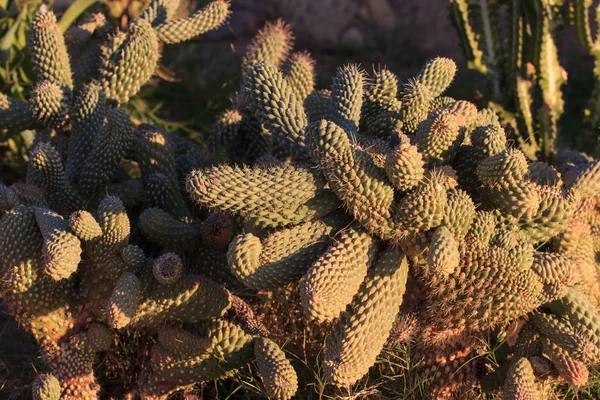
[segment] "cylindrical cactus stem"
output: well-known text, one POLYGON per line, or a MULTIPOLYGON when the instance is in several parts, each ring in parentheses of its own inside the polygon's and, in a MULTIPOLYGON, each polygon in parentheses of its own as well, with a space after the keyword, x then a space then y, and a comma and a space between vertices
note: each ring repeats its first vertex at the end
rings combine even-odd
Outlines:
POLYGON ((513 347, 513 355, 518 358, 523 357, 527 358, 541 356, 543 349, 542 337, 533 322, 526 322, 519 331, 517 339, 513 347))
POLYGON ((173 183, 167 176, 159 172, 156 172, 144 178, 143 187, 143 191, 145 195, 145 201, 149 207, 159 208, 167 212, 173 216, 183 220, 188 220, 190 215, 188 208, 178 186, 173 183))
POLYGON ((44 244, 42 252, 44 270, 52 279, 56 280, 67 279, 77 270, 81 257, 82 250, 80 240, 72 233, 68 223, 58 214, 48 209, 36 208, 35 211, 36 220, 44 239, 44 244))
POLYGON ((102 229, 92 214, 87 211, 80 210, 82 211, 77 211, 71 214, 69 218, 69 225, 77 237, 84 242, 91 242, 99 240, 103 236, 102 229))
POLYGON ((19 130, 30 129, 36 126, 37 122, 35 117, 34 117, 31 105, 27 102, 12 98, 0 92, 0 129, 14 129, 19 130))
POLYGON ((405 84, 400 94, 400 98, 402 105, 400 112, 402 123, 402 129, 408 133, 416 132, 419 124, 427 118, 429 112, 430 104, 434 97, 426 86, 418 81, 412 80, 405 84))
POLYGON ((227 249, 227 248, 233 237, 234 229, 233 220, 228 214, 218 213, 212 213, 203 221, 201 228, 201 234, 204 244, 209 247, 216 249, 227 249))
POLYGON ((139 246, 130 244, 122 249, 120 253, 122 258, 126 265, 134 270, 138 270, 145 266, 147 261, 146 257, 143 250, 139 246))
POLYGON ((575 276, 575 272, 573 264, 577 262, 574 258, 556 253, 542 252, 536 252, 534 255, 534 260, 532 267, 544 285, 543 298, 544 303, 555 300, 562 297, 566 294, 566 286, 571 283, 575 276))
POLYGON ((143 207, 145 198, 144 187, 141 178, 137 178, 133 179, 128 179, 107 184, 106 192, 108 195, 116 197, 120 199, 128 210, 138 207, 143 207))
POLYGON ((141 296, 141 283, 138 277, 133 272, 125 271, 118 280, 109 299, 106 309, 106 318, 111 327, 118 329, 126 327, 135 315, 141 296))
POLYGON ((69 279, 58 282, 53 280, 44 273, 41 263, 41 257, 44 240, 36 221, 34 208, 21 205, 8 212, 0 218, 0 253, 4 256, 0 257, 0 269, 4 277, 0 283, 0 289, 3 293, 3 299, 10 311, 23 328, 32 333, 35 339, 42 344, 52 343, 62 339, 73 326, 74 322, 71 312, 72 301, 70 297, 72 288, 69 279))
POLYGON ((266 394, 270 399, 283 400, 289 400, 295 395, 298 387, 298 380, 296 372, 284 353, 276 343, 268 339, 259 337, 254 340, 254 350, 259 373, 262 378, 266 394))
POLYGON ((364 72, 356 65, 351 64, 339 69, 333 80, 332 89, 332 108, 328 119, 345 130, 349 134, 357 134, 359 126, 362 106, 365 82, 364 72))
POLYGON ((589 371, 585 363, 572 357, 569 352, 551 340, 546 338, 543 343, 544 353, 550 360, 558 372, 559 376, 565 380, 569 384, 577 388, 585 386, 588 382, 589 378, 589 371))
POLYGON ((177 176, 176 153, 176 145, 170 134, 150 124, 142 124, 134 131, 133 140, 133 150, 135 153, 135 159, 139 164, 143 176, 147 177, 155 173, 163 173, 177 188, 177 176))
POLYGON ((110 34, 114 34, 114 28, 105 15, 101 12, 96 12, 87 17, 80 25, 71 27, 65 34, 65 39, 71 60, 77 60, 72 66, 74 82, 74 86, 78 88, 97 79, 100 65, 100 60, 102 53, 102 46, 108 38, 110 34))
POLYGON ((472 102, 461 100, 459 100, 454 102, 443 107, 440 107, 439 110, 444 110, 449 112, 454 115, 464 118, 464 122, 467 129, 473 126, 476 126, 474 121, 476 120, 478 111, 476 106, 472 102))
POLYGON ((208 351, 213 344, 212 338, 208 337, 203 337, 189 332, 183 329, 166 326, 158 328, 158 339, 159 343, 171 352, 177 357, 184 359, 192 358, 208 351))
POLYGON ((208 139, 207 148, 213 153, 221 148, 225 148, 227 150, 228 156, 232 157, 232 151, 235 151, 235 147, 242 138, 240 134, 240 129, 243 123, 243 116, 239 110, 234 108, 225 111, 217 117, 211 136, 208 139))
POLYGON ((402 128, 402 123, 400 111, 401 109, 401 101, 394 99, 389 102, 381 105, 380 105, 377 114, 370 120, 363 119, 364 130, 364 134, 371 136, 382 137, 389 137, 394 135, 394 132, 402 128))
POLYGON ((332 94, 330 90, 326 89, 316 90, 309 94, 304 101, 304 107, 306 111, 309 123, 319 122, 322 119, 326 119, 330 114, 332 106, 332 102, 331 98, 332 94))
POLYGON ((197 204, 216 211, 237 213, 243 218, 253 221, 262 227, 279 227, 291 224, 296 224, 315 217, 315 213, 306 203, 314 199, 322 190, 325 185, 324 179, 315 171, 308 168, 287 166, 255 167, 242 167, 223 165, 207 169, 193 171, 188 177, 186 183, 186 189, 197 204))
POLYGON ((209 381, 225 377, 231 372, 242 367, 252 361, 254 355, 253 348, 254 337, 248 334, 235 324, 221 320, 215 320, 201 325, 198 334, 211 340, 211 348, 200 352, 191 358, 176 357, 173 353, 163 346, 155 345, 152 350, 151 367, 150 375, 141 384, 140 392, 143 398, 163 398, 178 389, 195 383, 209 381))
POLYGON ((446 226, 455 237, 464 237, 468 232, 472 225, 472 224, 476 217, 476 207, 471 197, 464 191, 460 189, 453 189, 448 191, 447 192, 447 200, 442 224, 446 226))
MULTIPOLYGON (((109 183, 106 190, 109 195, 117 197, 121 200, 127 209, 131 209, 137 206, 141 206, 144 199, 144 186, 142 183, 141 179, 128 179, 124 181, 109 183)), ((179 213, 184 214, 181 210, 181 206, 174 202, 174 209, 178 210, 179 213)), ((187 213, 187 210, 183 210, 187 213)))
POLYGON ((387 176, 395 189, 405 192, 415 188, 423 178, 425 173, 423 157, 416 146, 411 144, 407 136, 403 135, 403 140, 399 145, 395 147, 393 151, 387 155, 385 163, 385 169, 387 176))
POLYGON ((568 229, 568 225, 572 218, 577 207, 580 202, 580 198, 577 193, 572 191, 566 192, 557 188, 549 189, 542 186, 539 191, 540 203, 537 212, 526 215, 520 222, 521 228, 532 243, 537 242, 544 242, 557 237, 555 242, 560 242, 563 235, 568 229))
POLYGON ((332 320, 340 315, 358 291, 376 254, 378 244, 376 240, 358 225, 352 225, 338 233, 327 250, 315 261, 307 272, 301 284, 300 291, 305 313, 308 317, 321 322, 332 320))
POLYGON ((148 208, 139 216, 139 227, 143 235, 153 242, 161 245, 168 249, 189 252, 195 251, 200 245, 201 236, 199 230, 194 226, 178 220, 173 217, 163 210, 156 208, 148 208))
POLYGON ((232 273, 249 288, 257 290, 273 290, 286 285, 299 279, 304 274, 311 264, 327 247, 330 235, 347 223, 346 218, 334 216, 327 219, 309 222, 290 228, 274 232, 262 240, 251 233, 242 234, 236 237, 229 246, 228 259, 232 273))
POLYGON ((231 272, 228 263, 226 249, 223 251, 215 250, 208 248, 201 248, 192 259, 192 266, 193 270, 219 284, 223 285, 228 288, 238 291, 245 287, 231 272))
POLYGON ((139 18, 148 21, 154 28, 173 18, 177 12, 180 5, 181 4, 179 0, 151 0, 147 6, 142 12, 139 18))
POLYGON ((176 19, 165 22, 155 27, 158 40, 166 44, 173 44, 189 40, 210 30, 215 29, 222 25, 229 15, 229 11, 230 2, 223 0, 217 0, 210 3, 189 17, 176 19))
POLYGON ((85 278, 86 295, 96 312, 102 313, 117 281, 122 274, 128 267, 123 260, 120 253, 128 244, 130 232, 130 222, 125 207, 119 199, 112 196, 108 196, 102 200, 98 206, 95 220, 89 212, 81 211, 73 214, 70 222, 76 234, 84 240, 89 249, 93 268, 87 268, 85 278), (98 231, 102 233, 98 238, 98 231))
POLYGON ((250 334, 264 336, 266 337, 270 336, 270 332, 262 322, 261 318, 257 316, 252 308, 248 303, 238 296, 232 295, 231 297, 233 316, 236 321, 238 321, 241 327, 250 334))
POLYGON ((498 216, 493 213, 488 211, 478 210, 475 215, 475 217, 469 230, 466 238, 477 241, 484 245, 489 243, 496 231, 496 229, 499 223, 498 216))
POLYGON ((282 20, 278 20, 274 22, 268 22, 258 33, 249 45, 242 63, 242 73, 245 74, 251 66, 264 62, 277 68, 281 67, 284 61, 287 57, 293 45, 293 37, 291 27, 282 20))
POLYGON ((499 184, 489 189, 491 201, 503 214, 510 215, 525 221, 534 219, 539 214, 541 203, 541 194, 543 193, 539 186, 529 181, 524 181, 513 182, 505 184, 499 184))
POLYGON ((103 232, 102 243, 102 247, 108 251, 113 250, 117 253, 128 244, 131 231, 130 221, 123 203, 117 198, 113 196, 107 196, 99 203, 96 213, 96 219, 103 232))
POLYGON ((528 169, 527 179, 528 179, 542 186, 550 188, 554 188, 561 187, 563 182, 559 173, 554 167, 544 162, 534 161, 529 164, 528 169))
POLYGON ((258 119, 270 133, 274 135, 276 142, 285 150, 290 152, 296 157, 301 158, 306 155, 304 139, 306 126, 308 122, 302 100, 296 97, 293 89, 288 86, 281 72, 274 66, 264 63, 259 63, 249 69, 244 78, 244 95, 248 106, 256 115, 258 119))
POLYGON ((69 340, 57 345, 49 351, 47 356, 53 374, 60 381, 62 391, 61 400, 91 399, 97 398, 100 388, 94 376, 93 366, 97 352, 106 351, 113 342, 113 333, 102 324, 92 323, 87 331, 71 336, 69 340))
POLYGON ((436 229, 432 238, 428 254, 427 261, 428 270, 427 271, 427 277, 434 288, 438 282, 443 281, 459 267, 460 261, 460 256, 457 243, 452 233, 445 226, 441 226, 436 229))
POLYGON ((531 363, 525 358, 520 358, 511 362, 503 388, 503 400, 541 400, 543 397, 537 383, 531 363))
POLYGON ((569 325, 568 321, 551 314, 539 313, 534 313, 532 320, 534 325, 540 334, 562 348, 570 354, 572 358, 582 362, 585 362, 592 358, 588 351, 590 343, 588 339, 582 334, 575 331, 573 327, 569 325))
MULTIPOLYGON (((391 105, 396 105, 399 103, 397 99, 398 91, 398 79, 394 73, 384 68, 376 71, 370 81, 366 83, 364 99, 361 112, 361 121, 365 129, 369 130, 369 126, 375 122, 381 114, 390 111, 391 105)), ((399 108, 395 111, 400 111, 399 108)))
POLYGON ((30 53, 33 66, 39 81, 47 81, 55 83, 63 84, 70 88, 73 88, 73 82, 70 62, 64 38, 57 23, 56 17, 53 12, 46 9, 40 9, 36 14, 32 22, 32 26, 28 33, 28 49, 30 53))
POLYGON ((367 277, 353 303, 334 328, 333 332, 328 338, 324 351, 322 363, 326 379, 336 386, 348 386, 353 384, 368 372, 369 368, 374 364, 387 339, 403 299, 408 272, 408 263, 405 256, 399 249, 391 247, 380 254, 379 258, 367 277))
POLYGON ((453 80, 457 69, 456 63, 452 59, 441 57, 437 57, 427 62, 419 74, 417 78, 419 82, 427 87, 432 98, 438 97, 449 87, 453 80))
POLYGON ((295 53, 291 55, 288 61, 283 66, 284 78, 289 87, 294 91, 299 101, 304 102, 310 93, 314 91, 316 77, 315 74, 315 62, 307 52, 295 53))
POLYGON ((12 209, 17 207, 21 204, 19 197, 15 191, 0 182, 0 212, 10 211, 12 209))
POLYGON ((131 97, 135 96, 143 84, 145 84, 154 72, 159 56, 159 43, 156 32, 146 20, 138 18, 129 24, 127 33, 122 32, 112 36, 109 44, 103 48, 103 53, 101 58, 100 79, 105 94, 107 98, 123 104, 127 103, 131 97))
POLYGON ((82 169, 79 186, 81 195, 88 199, 96 195, 102 190, 104 185, 108 184, 114 177, 120 163, 130 146, 131 137, 133 132, 133 125, 128 115, 121 109, 116 108, 107 111, 107 119, 108 123, 102 130, 94 142, 93 148, 82 169))
POLYGON ((430 104, 430 109, 431 111, 435 111, 443 108, 444 109, 454 106, 457 101, 455 98, 448 96, 444 96, 442 95, 435 98, 434 99, 430 104))
POLYGON ((438 111, 431 114, 424 122, 420 124, 416 134, 416 144, 419 151, 427 163, 435 165, 447 162, 454 156, 457 146, 462 142, 463 136, 461 132, 461 126, 464 126, 464 122, 458 117, 446 111, 438 111))
POLYGON ((32 106, 33 114, 42 124, 51 129, 61 130, 70 128, 70 114, 71 90, 64 84, 48 81, 40 81, 33 90, 29 101, 32 106))
POLYGON ((40 173, 42 181, 42 189, 51 208, 62 215, 67 215, 80 208, 81 201, 75 190, 66 182, 61 157, 57 150, 48 143, 39 142, 33 151, 30 160, 30 166, 40 173))
POLYGON ((465 240, 458 243, 461 256, 460 265, 442 284, 437 286, 430 296, 431 304, 436 306, 430 308, 435 320, 442 321, 446 324, 460 328, 477 326, 484 329, 508 322, 518 317, 523 316, 540 306, 543 286, 536 274, 530 269, 533 258, 533 246, 525 242, 519 241, 515 235, 504 231, 497 231, 488 245, 478 240, 475 232, 473 239, 468 235, 465 240))
POLYGON ((381 168, 385 168, 385 164, 387 156, 393 151, 393 148, 387 140, 373 137, 363 137, 358 137, 357 143, 359 148, 367 153, 371 156, 374 163, 377 167, 381 168))
POLYGON ((482 161, 477 168, 477 175, 482 183, 487 186, 492 187, 497 184, 520 181, 524 178, 528 171, 528 164, 525 155, 519 150, 509 149, 492 156, 482 161))
POLYGON ((444 183, 443 171, 439 171, 432 174, 429 178, 425 179, 411 192, 406 195, 397 205, 395 216, 397 222, 410 232, 423 231, 439 226, 443 221, 447 200, 447 192, 444 183))
POLYGON ((566 290, 566 296, 547 305, 555 314, 567 317, 571 324, 583 340, 587 341, 586 352, 586 361, 592 363, 596 363, 600 361, 600 315, 589 298, 574 287, 568 287, 566 290))
POLYGON ((20 202, 22 204, 33 207, 48 207, 48 204, 45 198, 43 191, 38 187, 32 184, 22 183, 15 183, 10 186, 11 190, 17 195, 20 202))
POLYGON ((477 126, 471 134, 471 142, 478 158, 484 159, 498 154, 505 150, 507 146, 507 138, 504 129, 498 124, 488 124, 490 125, 477 126))
POLYGON ((60 383, 56 377, 52 375, 48 374, 43 374, 36 376, 32 384, 32 394, 33 400, 60 400, 61 396, 61 388, 60 383))
POLYGON ((152 325, 159 325, 169 320, 193 323, 210 319, 210 318, 223 316, 231 306, 231 294, 225 289, 211 281, 196 275, 184 275, 174 283, 167 285, 157 282, 150 283, 144 291, 146 297, 141 300, 134 318, 133 317, 131 323, 137 326, 152 325))
POLYGON ((375 164, 370 154, 363 150, 354 148, 351 143, 346 132, 333 122, 323 120, 312 124, 307 129, 307 140, 312 158, 318 163, 332 189, 341 201, 344 206, 367 231, 383 239, 389 239, 393 236, 394 228, 390 209, 394 199, 394 191, 386 176, 385 171, 375 164))
POLYGON ((571 186, 573 190, 578 192, 582 199, 595 196, 600 192, 600 160, 595 160, 587 165, 577 176, 574 180, 571 186))
POLYGON ((94 142, 100 133, 104 124, 104 119, 106 115, 106 107, 104 94, 100 85, 96 82, 92 82, 83 86, 79 93, 75 98, 75 102, 72 108, 72 128, 69 139, 68 155, 65 170, 68 181, 75 185, 78 181, 86 160, 92 151, 94 142))

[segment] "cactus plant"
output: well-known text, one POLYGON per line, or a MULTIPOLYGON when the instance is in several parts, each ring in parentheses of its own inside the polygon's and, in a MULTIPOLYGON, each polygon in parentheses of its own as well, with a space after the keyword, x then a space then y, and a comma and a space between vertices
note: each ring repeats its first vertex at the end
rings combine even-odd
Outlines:
MULTIPOLYGON (((571 161, 553 166, 528 160, 526 150, 509 146, 508 137, 493 109, 476 110, 473 104, 442 96, 457 69, 448 59, 434 59, 424 67, 419 76, 400 87, 391 71, 378 70, 367 86, 364 73, 352 65, 339 70, 329 91, 314 91, 305 98, 305 110, 287 85, 277 63, 261 62, 248 67, 244 80, 244 105, 280 147, 271 147, 269 168, 300 168, 316 164, 320 176, 354 222, 334 236, 328 250, 313 260, 298 286, 306 316, 323 323, 339 316, 325 345, 322 362, 326 380, 337 386, 354 385, 370 368, 385 342, 401 303, 408 265, 417 279, 408 288, 418 299, 420 333, 416 346, 425 363, 420 372, 424 377, 442 367, 444 376, 431 382, 430 392, 439 397, 458 396, 477 382, 474 372, 478 362, 462 367, 480 348, 482 337, 564 297, 573 285, 587 283, 585 297, 595 292, 596 278, 585 278, 585 269, 597 263, 568 232, 595 216, 595 163, 584 161, 573 168, 571 161), (385 115, 386 125, 370 124, 379 115, 385 115), (396 246, 381 252, 381 241, 396 246)), ((284 217, 306 198, 295 195, 284 212, 277 205, 285 191, 268 192, 279 184, 277 179, 268 187, 256 174, 264 168, 258 159, 252 168, 223 167, 197 170, 188 176, 186 188, 196 203, 209 209, 234 211, 249 226, 231 242, 228 264, 243 284, 252 289, 274 290, 293 281, 285 263, 261 277, 259 286, 247 277, 262 264, 261 245, 276 240, 285 249, 301 237, 300 233, 288 238, 288 234, 324 217, 308 214, 304 220, 260 223, 256 211, 248 212, 247 190, 260 192, 263 211, 270 210, 269 220, 284 217), (229 192, 224 192, 225 182, 221 170, 231 176, 229 192), (248 187, 242 195, 229 197, 241 185, 248 187), (207 189, 209 181, 218 191, 207 189)), ((505 385, 507 393, 518 393, 523 383, 518 369, 505 385)), ((248 129, 239 124, 237 134, 240 139, 248 129)), ((598 348, 592 338, 584 342, 592 349, 598 348)), ((320 192, 304 193, 317 199, 320 192)))
MULTIPOLYGON (((422 361, 415 372, 434 398, 459 398, 480 384, 485 344, 502 341, 509 327, 515 331, 497 364, 487 368, 507 398, 534 398, 544 383, 536 372, 546 367, 575 387, 586 383, 590 368, 600 362, 599 289, 596 278, 600 209, 596 198, 600 191, 597 163, 575 153, 558 153, 551 164, 530 160, 524 150, 513 146, 494 111, 443 96, 456 71, 455 63, 442 57, 429 61, 417 76, 403 84, 386 68, 369 76, 354 64, 340 68, 327 89, 315 90, 313 63, 306 54, 291 54, 291 32, 281 23, 269 24, 251 44, 242 66, 242 87, 234 107, 221 116, 207 148, 149 124, 135 124, 119 106, 136 93, 153 71, 160 42, 174 43, 219 24, 227 13, 227 3, 218 0, 190 17, 173 21, 170 1, 156 0, 124 32, 110 36, 90 71, 98 81, 74 74, 56 74, 63 60, 37 66, 41 79, 29 105, 12 101, 0 116, 12 127, 30 123, 38 129, 25 183, 0 186, 0 285, 7 308, 40 345, 46 369, 32 386, 37 396, 54 396, 58 385, 62 398, 97 399, 101 388, 94 371, 96 355, 106 352, 125 366, 133 356, 140 364, 130 381, 143 399, 162 399, 196 384, 259 370, 266 397, 291 399, 308 375, 295 372, 296 361, 285 354, 298 348, 298 336, 320 342, 304 359, 317 358, 327 385, 349 388, 367 375, 391 336, 411 338, 415 356, 422 361), (113 344, 127 337, 141 338, 123 350, 113 344), (151 65, 140 66, 140 57, 147 57, 151 65)), ((104 23, 98 18, 89 20, 67 36, 66 45, 80 39, 102 42, 104 23)), ((38 45, 40 54, 63 43, 53 30, 50 43, 38 45)), ((36 40, 50 35, 32 32, 36 40)))

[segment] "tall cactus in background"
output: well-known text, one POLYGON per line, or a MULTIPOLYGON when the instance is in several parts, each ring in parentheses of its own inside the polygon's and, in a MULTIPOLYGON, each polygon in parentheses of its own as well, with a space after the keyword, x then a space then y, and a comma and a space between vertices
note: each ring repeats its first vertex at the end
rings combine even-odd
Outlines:
MULTIPOLYGON (((597 22, 596 25, 596 32, 594 33, 591 22, 593 2, 588 0, 576 0, 573 5, 573 22, 579 42, 594 56, 594 87, 585 112, 584 121, 586 125, 586 130, 584 131, 583 144, 591 143, 596 138, 600 124, 600 37, 597 30, 597 22)), ((595 12, 596 14, 595 19, 598 21, 600 10, 596 7, 595 12)))
MULTIPOLYGON (((564 110, 562 87, 567 79, 567 75, 559 60, 555 36, 569 23, 568 12, 564 11, 563 1, 535 0, 531 1, 513 0, 503 3, 496 0, 450 0, 450 14, 459 35, 464 55, 467 59, 469 67, 485 75, 490 85, 490 106, 500 114, 505 122, 514 121, 513 128, 517 130, 516 138, 520 147, 530 158, 548 160, 556 151, 559 135, 559 122, 564 110), (499 26, 505 23, 508 28, 506 38, 500 37, 499 26)), ((580 26, 592 3, 584 5, 585 1, 576 1, 575 12, 578 34, 583 29, 590 30, 586 19, 584 28, 580 26)), ((597 125, 590 119, 591 127, 597 125)))

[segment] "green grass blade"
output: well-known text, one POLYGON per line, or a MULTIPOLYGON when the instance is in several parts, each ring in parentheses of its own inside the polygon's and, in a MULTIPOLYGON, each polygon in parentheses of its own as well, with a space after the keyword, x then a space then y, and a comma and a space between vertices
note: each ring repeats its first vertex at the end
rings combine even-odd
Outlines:
POLYGON ((61 18, 58 24, 62 33, 65 33, 74 21, 86 10, 97 2, 97 0, 76 0, 70 5, 61 18))
POLYGON ((13 24, 4 36, 0 41, 0 62, 4 64, 10 60, 10 51, 12 43, 18 28, 24 16, 27 11, 27 7, 24 7, 13 24))

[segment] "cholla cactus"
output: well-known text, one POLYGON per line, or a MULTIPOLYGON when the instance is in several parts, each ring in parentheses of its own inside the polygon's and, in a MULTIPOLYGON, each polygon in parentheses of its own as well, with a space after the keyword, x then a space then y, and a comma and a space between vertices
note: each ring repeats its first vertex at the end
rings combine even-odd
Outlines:
POLYGON ((61 392, 60 384, 57 378, 52 375, 38 375, 32 385, 32 396, 34 400, 59 400, 61 392))
POLYGON ((293 45, 293 37, 290 27, 280 20, 267 24, 250 43, 242 62, 243 83, 232 109, 225 111, 215 124, 213 135, 209 138, 209 148, 217 155, 220 149, 227 149, 227 158, 232 161, 253 161, 268 157, 272 153, 276 153, 282 159, 299 151, 303 152, 302 132, 307 116, 304 111, 303 104, 315 87, 314 62, 308 53, 292 53, 293 45), (273 119, 258 121, 253 110, 257 108, 273 110, 271 94, 264 90, 266 85, 270 85, 273 80, 277 81, 276 85, 283 91, 277 101, 286 102, 286 107, 294 110, 293 114, 279 113, 273 119), (276 73, 272 75, 256 74, 252 67, 262 63, 274 67, 276 73), (283 135, 274 135, 271 129, 284 131, 283 135), (246 90, 254 90, 254 96, 245 96, 246 90), (252 108, 245 107, 246 103, 252 103, 252 108))
MULTIPOLYGON (((94 14, 78 26, 73 27, 63 36, 60 32, 55 15, 44 7, 39 10, 33 21, 28 36, 28 46, 38 83, 31 101, 33 107, 32 114, 15 100, 6 99, 3 114, 13 114, 3 119, 2 128, 38 121, 53 128, 62 128, 76 116, 71 114, 71 91, 79 92, 82 85, 96 82, 103 90, 103 96, 119 104, 126 104, 151 77, 159 59, 162 45, 186 41, 222 25, 229 16, 229 2, 222 0, 216 0, 189 17, 172 19, 172 13, 166 13, 164 9, 176 7, 177 1, 157 1, 152 2, 142 16, 130 22, 125 31, 116 31, 102 14, 94 14)), ((92 112, 90 104, 85 112, 92 112)), ((77 133, 87 127, 78 127, 77 133)))
POLYGON ((256 338, 254 344, 254 346, 258 369, 262 377, 266 392, 269 398, 281 400, 287 400, 292 398, 296 394, 298 383, 296 372, 283 352, 276 343, 268 339, 262 338, 256 338))
POLYGON ((508 400, 513 399, 529 399, 533 400, 542 398, 531 364, 526 358, 521 358, 514 361, 510 367, 504 386, 503 398, 508 400))
MULTIPOLYGON (((6 117, 12 126, 22 126, 24 113, 47 130, 38 133, 25 184, 0 185, 0 282, 3 298, 12 314, 38 340, 51 377, 34 383, 40 396, 59 387, 62 398, 96 399, 100 390, 93 371, 96 354, 107 351, 124 366, 129 356, 113 346, 116 337, 143 337, 133 355, 148 354, 134 380, 143 399, 163 399, 194 384, 228 377, 255 359, 267 397, 291 399, 302 382, 280 346, 301 333, 322 339, 321 369, 328 384, 344 387, 356 384, 374 365, 397 321, 411 331, 416 354, 422 361, 417 373, 435 398, 460 397, 478 384, 483 344, 490 338, 500 342, 507 326, 518 327, 528 320, 499 362, 508 367, 505 396, 536 395, 533 389, 544 386, 535 370, 550 364, 560 378, 573 385, 584 385, 590 367, 600 362, 600 290, 596 277, 600 214, 596 198, 600 191, 598 163, 572 153, 558 153, 554 165, 530 161, 522 150, 512 147, 494 111, 442 96, 457 70, 452 60, 437 58, 427 63, 418 76, 401 85, 391 70, 378 70, 372 78, 354 64, 339 69, 330 88, 315 91, 312 63, 304 54, 291 55, 291 34, 282 24, 269 25, 250 46, 236 108, 219 117, 217 136, 205 149, 191 141, 146 124, 136 126, 116 104, 132 95, 146 78, 131 50, 148 55, 156 41, 175 42, 216 23, 227 3, 218 1, 193 16, 172 24, 170 3, 157 0, 124 32, 113 36, 97 60, 105 72, 114 67, 112 78, 77 87, 85 78, 75 76, 73 85, 50 74, 28 107, 15 103, 15 118, 6 117), (271 309, 254 303, 268 300, 274 308, 279 302, 301 307, 267 320, 271 309), (236 150, 224 158, 249 161, 245 166, 222 164, 223 150, 236 150), (246 160, 235 153, 249 143, 256 144, 246 160), (120 78, 123 64, 135 69, 136 78, 120 78), (139 169, 130 174, 123 164, 133 162, 139 169)), ((97 42, 106 25, 94 18, 80 28, 97 42)))
MULTIPOLYGON (((252 308, 220 283, 234 276, 215 267, 192 268, 191 255, 201 249, 227 264, 225 251, 234 234, 234 222, 222 214, 205 215, 190 207, 182 189, 182 180, 192 167, 205 166, 209 153, 192 142, 146 124, 135 127, 126 112, 114 106, 125 103, 151 77, 158 59, 160 46, 187 40, 222 24, 228 14, 229 2, 217 0, 188 18, 170 19, 174 2, 153 1, 146 12, 128 26, 127 31, 111 35, 112 28, 99 13, 62 36, 52 13, 42 9, 37 15, 29 35, 33 64, 39 80, 28 103, 3 97, 2 128, 38 130, 28 166, 27 183, 0 186, 0 248, 4 255, 0 263, 0 292, 11 313, 38 342, 49 374, 39 376, 32 386, 35 399, 98 399, 100 389, 94 374, 95 354, 113 350, 114 334, 157 333, 164 350, 174 354, 163 360, 158 346, 151 364, 143 371, 148 380, 140 379, 140 392, 147 397, 165 397, 186 385, 227 376, 226 372, 253 361, 253 340, 269 332, 253 315, 252 308), (122 165, 135 161, 140 168, 141 178, 132 178, 122 165), (193 369, 184 379, 173 379, 173 371, 180 371, 183 362, 193 369), (177 345, 180 339, 188 345, 190 334, 203 337, 187 349, 177 345), (178 324, 184 323, 194 331, 179 333, 178 324), (241 328, 226 319, 241 320, 241 328), (159 246, 148 246, 148 240, 159 246)), ((269 355, 261 358, 262 365, 274 374, 290 374, 291 365, 269 355)), ((337 207, 335 200, 323 206, 298 203, 304 213, 337 207)), ((307 61, 301 58, 289 67, 297 81, 306 79, 295 64, 307 61)), ((307 200, 323 188, 324 180, 314 183, 307 200)), ((322 222, 323 238, 338 225, 322 222)), ((285 392, 292 395, 296 388, 288 387, 285 392)))
MULTIPOLYGON (((227 136, 232 141, 249 131, 241 121, 251 114, 273 140, 267 167, 259 160, 250 167, 220 166, 196 170, 187 177, 186 188, 194 201, 207 209, 233 212, 248 225, 230 244, 228 256, 230 270, 246 287, 257 290, 276 290, 297 280, 306 318, 321 323, 338 319, 325 345, 321 363, 328 382, 338 386, 351 386, 369 370, 385 343, 403 301, 405 286, 411 300, 408 305, 418 317, 417 352, 424 361, 418 375, 431 380, 430 393, 440 398, 459 397, 476 384, 477 356, 485 336, 567 296, 575 285, 586 289, 582 299, 596 299, 598 284, 588 270, 597 268, 591 224, 596 224, 597 165, 584 160, 573 164, 571 156, 555 166, 529 160, 524 150, 509 147, 508 137, 493 109, 477 110, 473 104, 442 96, 445 89, 452 81, 457 67, 449 59, 433 59, 416 78, 401 86, 391 71, 378 70, 371 79, 354 65, 339 69, 330 89, 311 92, 303 103, 286 81, 280 59, 270 55, 271 59, 248 66, 244 81, 244 106, 232 121, 237 133, 227 136), (292 219, 299 205, 321 204, 324 191, 333 196, 354 221, 347 227, 325 233, 333 238, 312 259, 304 258, 304 243, 323 242, 323 232, 307 229, 332 216, 333 207, 292 219), (326 185, 299 192, 300 183, 310 184, 324 178, 326 185), (291 178, 306 168, 312 172, 303 180, 291 178), (406 281, 409 268, 413 279, 406 281)), ((505 385, 507 396, 530 390, 533 396, 541 382, 523 370, 525 361, 512 361, 514 371, 505 385)), ((569 345, 563 356, 544 361, 565 369, 595 364, 593 359, 567 361, 565 357, 576 347, 569 345)), ((600 348, 588 327, 577 348, 591 354, 600 348)), ((589 327, 598 314, 587 308, 575 324, 589 327)), ((525 355, 516 348, 514 357, 543 357, 541 341, 537 353, 525 355)), ((546 334, 536 325, 530 327, 538 337, 546 334)), ((264 36, 256 46, 269 42, 264 36)))

